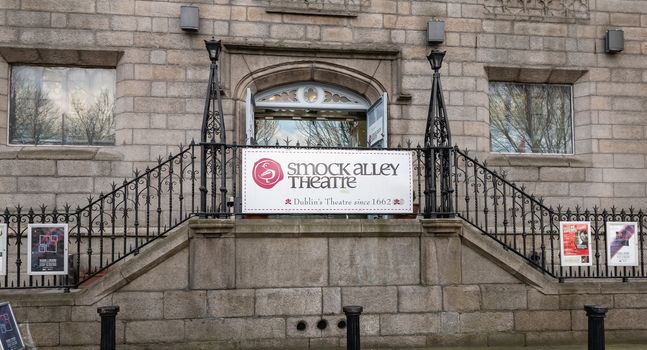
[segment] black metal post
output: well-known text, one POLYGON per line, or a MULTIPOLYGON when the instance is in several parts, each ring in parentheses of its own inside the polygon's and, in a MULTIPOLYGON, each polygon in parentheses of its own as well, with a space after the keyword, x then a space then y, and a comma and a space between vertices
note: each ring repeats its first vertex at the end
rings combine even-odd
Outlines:
POLYGON ((119 311, 119 306, 105 306, 103 307, 99 307, 96 311, 100 314, 101 320, 101 331, 100 350, 116 350, 116 316, 119 311))
POLYGON ((586 311, 588 319, 588 350, 605 350, 604 323, 604 319, 608 310, 604 307, 599 305, 585 305, 584 308, 586 311))
POLYGON ((425 166, 424 168, 425 174, 424 197, 425 195, 424 202, 425 204, 423 210, 424 218, 431 218, 432 212, 436 211, 435 210, 435 198, 436 194, 435 185, 435 161, 433 160, 431 152, 432 152, 431 147, 425 146, 424 153, 424 158, 425 166))
POLYGON ((215 168, 217 153, 214 144, 219 141, 222 166, 221 183, 220 191, 221 193, 220 209, 216 208, 215 198, 216 196, 215 189, 216 173, 212 171, 212 201, 211 214, 215 214, 215 210, 219 210, 219 216, 222 216, 222 212, 226 210, 226 172, 225 165, 226 137, 220 90, 220 85, 218 77, 218 60, 222 47, 221 42, 213 38, 209 41, 205 40, 205 45, 207 49, 211 63, 210 68, 209 82, 204 110, 201 132, 201 160, 200 203, 201 217, 207 217, 207 163, 211 156, 212 169, 215 168), (207 145, 210 146, 211 153, 207 153, 207 145), (219 140, 216 140, 216 136, 219 136, 219 140))
POLYGON ((200 193, 200 216, 205 217, 207 210, 207 150, 206 146, 208 130, 209 116, 209 110, 212 92, 212 83, 217 66, 215 63, 211 63, 210 67, 209 82, 203 116, 203 121, 201 133, 201 140, 200 144, 201 152, 200 177, 200 185, 199 189, 200 193))
POLYGON ((425 185, 426 207, 424 213, 426 218, 434 216, 451 217, 453 210, 451 199, 453 191, 451 177, 451 159, 448 154, 451 146, 451 134, 440 79, 440 69, 446 52, 434 49, 427 57, 433 71, 431 92, 424 140, 425 154, 425 185), (436 175, 436 166, 441 167, 436 175), (438 191, 440 191, 440 196, 438 199, 438 191))
POLYGON ((343 312, 345 313, 347 321, 347 350, 360 350, 360 315, 363 310, 363 306, 343 306, 343 312))

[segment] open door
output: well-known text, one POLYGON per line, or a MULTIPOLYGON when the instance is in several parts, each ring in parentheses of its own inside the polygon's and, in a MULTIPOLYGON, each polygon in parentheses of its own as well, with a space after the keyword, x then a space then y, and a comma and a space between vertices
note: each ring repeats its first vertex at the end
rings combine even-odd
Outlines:
POLYGON ((246 140, 246 144, 250 145, 255 137, 255 119, 254 115, 255 107, 255 102, 252 96, 251 88, 247 88, 246 95, 246 134, 245 136, 246 140))
POLYGON ((387 129, 388 119, 387 121, 388 107, 387 103, 388 99, 385 91, 382 96, 367 110, 367 147, 372 148, 382 148, 388 146, 387 133, 387 129))

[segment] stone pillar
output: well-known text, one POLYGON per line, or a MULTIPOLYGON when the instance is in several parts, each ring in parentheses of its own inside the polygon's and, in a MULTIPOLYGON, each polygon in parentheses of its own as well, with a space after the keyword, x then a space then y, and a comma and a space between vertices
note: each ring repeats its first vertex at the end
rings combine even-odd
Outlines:
POLYGON ((191 289, 226 289, 235 287, 235 257, 234 224, 233 220, 225 219, 192 219, 189 224, 190 233, 189 262, 189 285, 191 289))
POLYGON ((458 219, 426 219, 421 221, 422 230, 421 243, 421 276, 423 285, 440 285, 461 284, 461 245, 460 236, 462 232, 462 221, 458 219))

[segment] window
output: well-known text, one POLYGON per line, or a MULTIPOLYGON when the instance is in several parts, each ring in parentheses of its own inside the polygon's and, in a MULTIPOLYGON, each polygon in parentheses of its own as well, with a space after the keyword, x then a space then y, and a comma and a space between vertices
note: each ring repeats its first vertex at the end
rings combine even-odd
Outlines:
POLYGON ((572 85, 511 83, 507 82, 490 82, 489 89, 490 135, 491 152, 521 153, 568 154, 573 154, 572 85))
POLYGON ((381 125, 386 123, 385 97, 380 99, 373 107, 362 97, 350 91, 341 88, 314 82, 285 85, 262 92, 253 97, 249 90, 247 100, 247 135, 253 135, 254 140, 261 145, 289 145, 337 147, 359 147, 381 145, 386 129, 381 125), (369 115, 374 110, 371 117, 367 127, 367 111, 369 115), (377 135, 371 138, 367 131, 377 135))
POLYGON ((59 67, 43 67, 14 65, 11 70, 11 86, 9 122, 9 144, 55 145, 114 145, 114 103, 116 74, 114 69, 59 67))

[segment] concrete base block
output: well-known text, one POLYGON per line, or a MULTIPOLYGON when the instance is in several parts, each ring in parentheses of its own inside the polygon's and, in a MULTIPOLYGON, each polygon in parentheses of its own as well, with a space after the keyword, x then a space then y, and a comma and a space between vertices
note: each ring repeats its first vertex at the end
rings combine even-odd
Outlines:
POLYGON ((386 237, 355 237, 351 238, 329 238, 330 254, 330 284, 343 286, 352 285, 378 285, 419 284, 420 278, 419 239, 414 237, 400 237, 396 238, 386 237))
POLYGON ((252 289, 236 289, 234 290, 219 290, 207 291, 208 317, 234 317, 253 316, 254 314, 255 291, 252 289))
POLYGON ((287 287, 301 287, 326 286, 328 273, 328 246, 325 238, 239 238, 236 242, 236 287, 241 288, 287 287))
POLYGON ((191 289, 214 289, 233 288, 235 285, 235 243, 233 238, 192 238, 190 244, 190 276, 189 280, 191 289))
POLYGON ((260 316, 283 315, 304 315, 321 314, 322 310, 322 293, 320 288, 285 288, 281 289, 262 289, 256 290, 256 295, 255 314, 260 316))

